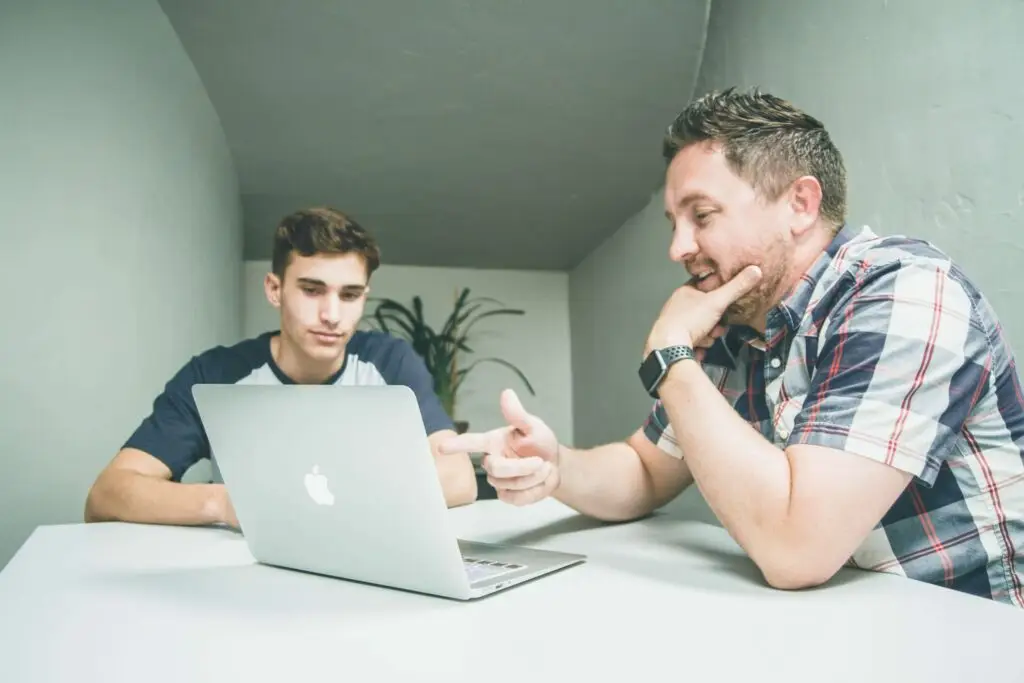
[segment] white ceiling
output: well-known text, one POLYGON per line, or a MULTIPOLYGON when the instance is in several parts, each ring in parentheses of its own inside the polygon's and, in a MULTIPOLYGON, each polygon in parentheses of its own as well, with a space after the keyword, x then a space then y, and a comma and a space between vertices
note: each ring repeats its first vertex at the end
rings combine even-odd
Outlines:
POLYGON ((306 204, 330 204, 346 211, 378 236, 386 263, 530 269, 570 269, 646 202, 661 180, 660 134, 691 95, 702 51, 709 0, 372 0, 160 0, 202 79, 220 117, 237 166, 245 215, 245 258, 269 258, 271 233, 279 217, 306 204))

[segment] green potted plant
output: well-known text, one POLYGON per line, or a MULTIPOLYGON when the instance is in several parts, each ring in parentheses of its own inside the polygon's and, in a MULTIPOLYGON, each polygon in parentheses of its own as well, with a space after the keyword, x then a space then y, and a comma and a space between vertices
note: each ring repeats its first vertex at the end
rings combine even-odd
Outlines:
POLYGON ((485 297, 469 298, 469 287, 457 292, 455 305, 440 330, 436 330, 425 321, 421 296, 413 296, 411 308, 391 298, 372 298, 377 306, 365 320, 372 326, 380 330, 406 339, 423 359, 433 379, 434 388, 445 410, 456 422, 457 430, 461 433, 468 429, 468 422, 456 420, 456 412, 458 391, 474 368, 484 363, 494 363, 506 367, 519 377, 531 395, 535 395, 534 389, 522 371, 504 359, 492 357, 479 358, 465 364, 463 356, 474 353, 468 343, 472 329, 480 320, 501 315, 523 315, 526 311, 505 307, 501 302, 485 297))

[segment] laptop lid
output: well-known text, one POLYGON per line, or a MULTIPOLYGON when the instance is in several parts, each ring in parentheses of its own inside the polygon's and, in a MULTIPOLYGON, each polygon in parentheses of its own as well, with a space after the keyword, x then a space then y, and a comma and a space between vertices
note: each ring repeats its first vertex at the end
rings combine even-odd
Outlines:
POLYGON ((414 392, 406 386, 266 385, 198 384, 193 387, 193 395, 213 452, 252 554, 260 562, 371 583, 458 597, 470 590, 414 392))

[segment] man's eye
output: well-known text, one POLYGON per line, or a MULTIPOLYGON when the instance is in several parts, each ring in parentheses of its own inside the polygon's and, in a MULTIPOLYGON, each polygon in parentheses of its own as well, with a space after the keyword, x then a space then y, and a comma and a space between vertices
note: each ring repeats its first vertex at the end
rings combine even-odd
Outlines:
POLYGON ((357 300, 360 296, 360 293, 352 292, 345 292, 340 296, 343 301, 349 302, 357 300))
POLYGON ((316 288, 304 287, 303 286, 302 291, 308 295, 315 295, 317 292, 316 288))
POLYGON ((710 219, 712 212, 697 212, 695 215, 696 222, 700 225, 705 225, 710 219))

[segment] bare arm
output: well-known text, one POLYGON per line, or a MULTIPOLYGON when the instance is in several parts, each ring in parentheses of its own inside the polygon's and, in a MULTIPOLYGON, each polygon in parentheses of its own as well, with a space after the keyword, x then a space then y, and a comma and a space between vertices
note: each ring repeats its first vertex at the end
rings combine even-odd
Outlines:
POLYGON ((664 452, 647 438, 643 429, 639 429, 624 442, 615 443, 588 450, 573 450, 561 446, 552 430, 538 418, 527 413, 513 390, 504 390, 500 402, 503 415, 509 424, 483 433, 469 433, 452 437, 438 444, 442 453, 481 452, 485 454, 483 464, 500 500, 513 505, 528 505, 551 495, 584 515, 608 521, 624 521, 644 516, 673 499, 693 481, 687 463, 664 452))
POLYGON ((171 472, 160 460, 141 450, 126 448, 121 450, 101 473, 89 491, 85 508, 85 522, 117 521, 177 525, 202 525, 222 523, 237 527, 238 523, 223 484, 184 484, 170 481, 171 472))
POLYGON ((732 536, 760 568, 767 582, 778 588, 801 588, 820 584, 832 578, 910 482, 910 474, 867 457, 813 445, 793 445, 781 450, 744 422, 695 363, 687 361, 674 366, 661 392, 680 444, 688 455, 708 504, 732 536))
POLYGON ((456 453, 446 454, 441 451, 441 443, 455 436, 456 432, 449 430, 441 430, 430 435, 429 440, 436 464, 446 503, 449 508, 465 505, 475 501, 478 493, 474 468, 468 453, 456 453))
POLYGON ((585 451, 560 448, 559 468, 560 484, 553 494, 557 499, 585 515, 609 521, 623 521, 645 516, 678 496, 693 480, 685 461, 666 454, 647 439, 642 430, 638 430, 625 441, 606 445, 585 451))

